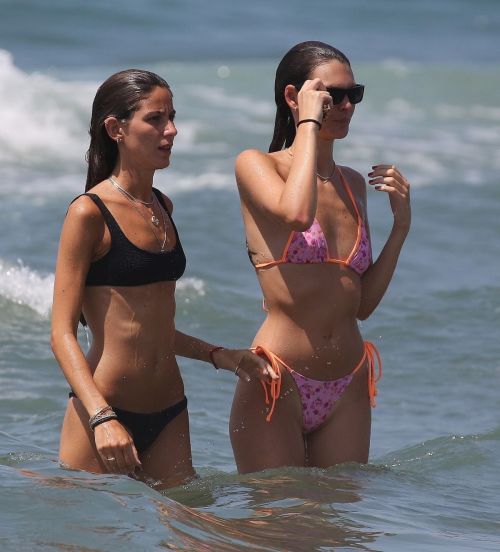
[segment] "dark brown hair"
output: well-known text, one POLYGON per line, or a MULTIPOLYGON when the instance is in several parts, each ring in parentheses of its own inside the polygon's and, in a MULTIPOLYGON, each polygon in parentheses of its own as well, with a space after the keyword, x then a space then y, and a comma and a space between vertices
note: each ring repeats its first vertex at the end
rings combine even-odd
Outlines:
POLYGON ((105 118, 114 117, 118 119, 129 119, 137 109, 139 102, 143 99, 156 87, 166 88, 171 92, 169 85, 165 80, 156 74, 145 70, 133 69, 128 69, 116 73, 107 78, 98 89, 92 105, 92 112, 89 132, 90 136, 90 145, 86 155, 88 166, 86 186, 85 190, 87 191, 110 175, 114 168, 118 157, 118 148, 116 142, 109 137, 104 124, 105 118))
POLYGON ((285 88, 288 84, 292 84, 300 88, 316 67, 326 62, 335 60, 350 66, 348 58, 339 50, 325 43, 317 41, 308 41, 297 44, 288 51, 280 62, 276 71, 275 86, 275 100, 277 107, 273 137, 268 152, 278 151, 291 145, 295 137, 296 129, 291 111, 285 100, 284 93, 285 88))

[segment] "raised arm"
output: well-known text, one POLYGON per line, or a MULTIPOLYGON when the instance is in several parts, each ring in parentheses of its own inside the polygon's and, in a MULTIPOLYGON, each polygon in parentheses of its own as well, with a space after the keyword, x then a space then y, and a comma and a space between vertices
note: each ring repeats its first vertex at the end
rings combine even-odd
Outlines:
POLYGON ((377 191, 385 192, 389 195, 389 199, 394 219, 390 234, 378 258, 362 277, 362 293, 360 306, 358 312, 358 318, 363 320, 369 317, 378 305, 383 297, 393 276, 402 247, 409 231, 411 222, 410 185, 406 179, 394 165, 378 165, 373 167, 373 171, 367 176, 371 177, 369 184, 374 186, 377 191))
POLYGON ((317 201, 316 170, 317 137, 323 115, 323 105, 331 103, 331 98, 318 78, 310 81, 306 81, 299 92, 291 85, 287 86, 285 92, 288 104, 297 112, 298 122, 308 119, 313 120, 298 124, 293 149, 293 155, 289 172, 285 180, 281 178, 277 168, 276 160, 271 155, 253 150, 244 151, 237 157, 235 169, 237 182, 242 200, 260 209, 273 218, 277 219, 292 230, 304 230, 310 227, 316 213, 317 201))

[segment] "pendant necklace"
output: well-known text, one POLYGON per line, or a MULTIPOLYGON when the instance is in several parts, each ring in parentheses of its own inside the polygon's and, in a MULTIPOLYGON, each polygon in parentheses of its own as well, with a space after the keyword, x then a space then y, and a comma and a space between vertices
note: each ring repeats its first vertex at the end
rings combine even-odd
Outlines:
MULTIPOLYGON (((154 194, 152 200, 148 202, 139 199, 134 196, 129 192, 122 187, 120 185, 116 179, 111 175, 109 178, 109 180, 113 185, 116 188, 131 201, 142 204, 150 208, 154 203, 154 194)), ((151 223, 158 227, 160 221, 153 212, 151 218, 151 223)))
POLYGON ((150 221, 154 226, 158 228, 160 223, 159 219, 155 215, 152 207, 156 202, 161 213, 164 230, 164 235, 163 240, 160 240, 155 230, 148 225, 160 247, 160 252, 165 252, 165 245, 167 241, 167 226, 164 211, 159 202, 155 194, 153 192, 152 201, 150 202, 146 202, 136 198, 129 192, 120 186, 114 177, 110 176, 108 179, 113 186, 127 198, 131 202, 133 207, 143 219, 147 223, 149 223, 147 219, 134 203, 139 203, 152 208, 152 215, 150 221))

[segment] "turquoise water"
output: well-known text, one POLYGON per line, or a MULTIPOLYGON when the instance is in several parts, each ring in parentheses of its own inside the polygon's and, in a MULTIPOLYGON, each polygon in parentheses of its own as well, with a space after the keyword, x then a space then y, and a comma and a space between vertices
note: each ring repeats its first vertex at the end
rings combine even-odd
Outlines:
MULTIPOLYGON (((497 2, 336 2, 286 3, 164 2, 150 0, 137 5, 130 2, 50 2, 0 2, 0 290, 0 550, 59 550, 344 551, 484 551, 500 549, 500 486, 497 475, 500 452, 500 239, 500 156, 500 68, 498 64, 500 8, 497 2), (347 139, 336 145, 336 160, 366 174, 374 162, 396 162, 412 182, 413 226, 390 289, 376 313, 361 325, 364 336, 378 344, 385 363, 374 419, 370 465, 345 465, 328 470, 282 469, 242 477, 236 474, 227 429, 234 378, 195 361, 180 360, 189 401, 194 461, 200 478, 192 484, 161 494, 125 477, 101 476, 61 470, 57 462, 59 430, 68 388, 51 354, 48 340, 53 271, 60 227, 68 202, 83 189, 89 108, 98 83, 112 71, 137 64, 158 71, 172 83, 179 130, 171 168, 157 175, 157 185, 174 199, 176 221, 188 258, 188 269, 178 287, 178 328, 211 341, 247 347, 263 317, 259 289, 247 258, 232 168, 235 155, 245 147, 267 148, 274 118, 272 84, 276 62, 290 45, 305 38, 321 38, 341 47, 351 57, 357 80, 366 84, 366 98, 358 107, 347 139)), ((386 197, 368 190, 370 222, 375 252, 380 251, 392 220, 386 197)))

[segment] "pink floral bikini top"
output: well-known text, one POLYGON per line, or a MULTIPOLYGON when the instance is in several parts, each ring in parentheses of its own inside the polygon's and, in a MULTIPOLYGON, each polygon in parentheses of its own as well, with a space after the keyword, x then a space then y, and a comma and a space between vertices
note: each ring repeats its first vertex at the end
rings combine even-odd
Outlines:
POLYGON ((342 183, 353 204, 357 217, 358 224, 357 239, 347 259, 337 259, 330 256, 326 239, 319 222, 315 218, 310 228, 302 232, 292 231, 286 244, 280 259, 255 264, 255 269, 265 269, 282 264, 303 264, 328 263, 344 265, 350 268, 360 275, 366 271, 372 262, 372 252, 365 225, 352 192, 340 169, 338 169, 342 183))

